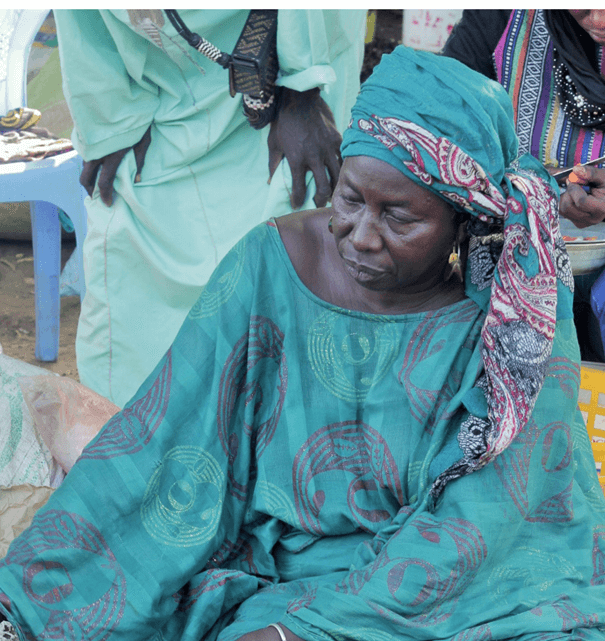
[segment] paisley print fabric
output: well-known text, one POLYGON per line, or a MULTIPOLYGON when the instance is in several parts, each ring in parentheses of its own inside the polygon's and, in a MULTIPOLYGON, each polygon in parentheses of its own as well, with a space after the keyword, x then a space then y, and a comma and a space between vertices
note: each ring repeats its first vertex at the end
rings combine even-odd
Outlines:
POLYGON ((579 354, 570 303, 571 296, 553 212, 556 200, 538 166, 514 161, 514 126, 505 93, 458 63, 404 51, 383 59, 357 104, 370 104, 346 135, 343 152, 381 156, 451 202, 495 227, 493 251, 470 255, 466 278, 467 298, 451 306, 419 314, 377 316, 338 308, 314 296, 297 277, 273 221, 255 228, 222 262, 169 351, 131 401, 99 433, 27 530, 15 540, 0 565, 0 609, 23 640, 30 639, 157 641, 236 641, 244 634, 277 621, 306 641, 491 641, 602 641, 605 634, 605 507, 578 404, 579 354), (424 115, 399 112, 392 104, 423 105, 424 115), (414 100, 398 101, 400 84, 408 84, 414 100))
MULTIPOLYGON (((219 307, 214 297, 198 304, 166 356, 136 396, 95 438, 26 532, 17 538, 0 564, 0 608, 24 639, 100 640, 235 641, 243 634, 277 620, 307 641, 341 639, 388 641, 433 638, 469 641, 496 639, 601 639, 605 633, 605 507, 576 401, 580 381, 572 321, 557 323, 545 381, 528 422, 496 460, 470 476, 461 466, 481 455, 487 446, 477 387, 490 388, 483 371, 481 332, 487 316, 472 299, 420 315, 378 316, 333 307, 314 296, 297 277, 273 222, 252 231, 215 272, 213 287, 229 281, 236 261, 243 265, 235 286, 219 307), (435 482, 444 485, 438 502, 431 498, 435 482)), ((519 350, 519 369, 536 366, 519 350)))
POLYGON ((517 146, 510 101, 502 87, 454 60, 399 47, 379 65, 364 86, 352 112, 352 119, 343 139, 342 157, 364 155, 384 160, 461 211, 490 224, 499 223, 502 232, 487 238, 472 237, 467 263, 466 293, 488 313, 482 331, 482 357, 485 368, 484 384, 475 389, 486 396, 487 416, 468 416, 460 424, 464 456, 437 480, 431 494, 436 499, 447 483, 461 475, 478 470, 505 450, 528 422, 545 379, 557 321, 570 318, 572 275, 559 230, 557 190, 555 183, 539 163, 529 155, 516 159, 517 146), (447 94, 449 119, 443 117, 443 98, 447 94), (417 94, 417 86, 423 86, 421 100, 417 94), (493 242, 498 249, 488 250, 486 246, 493 242))

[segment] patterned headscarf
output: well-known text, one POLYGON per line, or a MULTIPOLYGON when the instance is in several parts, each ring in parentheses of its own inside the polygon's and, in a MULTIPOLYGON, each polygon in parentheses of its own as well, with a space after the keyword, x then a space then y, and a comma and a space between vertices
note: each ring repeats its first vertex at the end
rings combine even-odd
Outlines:
POLYGON ((455 60, 401 46, 383 58, 363 87, 352 112, 352 119, 343 139, 342 156, 371 156, 391 164, 413 181, 437 194, 458 209, 470 213, 476 221, 468 226, 471 233, 465 279, 465 293, 487 312, 482 334, 482 356, 485 370, 464 402, 469 412, 461 426, 458 441, 465 456, 438 477, 431 492, 436 498, 448 481, 478 469, 504 451, 529 420, 544 380, 552 350, 557 320, 572 318, 573 280, 568 258, 559 230, 557 185, 538 161, 528 155, 516 160, 517 146, 511 101, 502 87, 455 60))

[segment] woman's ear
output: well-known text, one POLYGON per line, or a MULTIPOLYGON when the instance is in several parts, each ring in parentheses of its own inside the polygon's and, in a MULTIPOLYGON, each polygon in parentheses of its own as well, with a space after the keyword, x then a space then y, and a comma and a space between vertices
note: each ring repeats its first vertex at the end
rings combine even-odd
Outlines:
POLYGON ((456 241, 458 245, 463 246, 469 236, 468 231, 468 224, 467 226, 468 221, 464 219, 458 226, 456 237, 456 241))

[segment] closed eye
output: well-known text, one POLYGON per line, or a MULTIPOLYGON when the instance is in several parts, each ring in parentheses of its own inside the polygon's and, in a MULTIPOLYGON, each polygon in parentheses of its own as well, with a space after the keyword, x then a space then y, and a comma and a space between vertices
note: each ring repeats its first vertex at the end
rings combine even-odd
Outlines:
POLYGON ((386 208, 384 214, 389 222, 399 225, 408 225, 417 222, 417 220, 415 217, 407 215, 403 212, 398 209, 394 209, 386 208))
POLYGON ((352 192, 341 192, 341 198, 346 202, 354 203, 358 203, 362 201, 361 197, 357 194, 352 192))
POLYGON ((341 193, 334 199, 340 200, 342 206, 347 207, 353 207, 356 209, 364 203, 363 199, 358 194, 350 193, 341 193))
POLYGON ((404 217, 400 215, 396 215, 388 212, 385 215, 388 219, 401 224, 405 224, 408 223, 413 222, 411 219, 404 217))

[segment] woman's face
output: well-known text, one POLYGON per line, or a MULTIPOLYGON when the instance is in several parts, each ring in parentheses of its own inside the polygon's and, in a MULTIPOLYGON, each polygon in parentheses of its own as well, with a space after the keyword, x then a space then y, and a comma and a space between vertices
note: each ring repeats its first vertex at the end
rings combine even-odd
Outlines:
POLYGON ((436 195, 407 178, 393 166, 380 160, 365 156, 345 158, 333 199, 333 231, 338 251, 348 272, 357 283, 371 290, 397 290, 413 293, 426 291, 443 283, 445 268, 458 232, 453 208, 436 195))
POLYGON ((595 42, 602 45, 605 44, 605 10, 568 10, 578 23, 589 35, 595 42))

